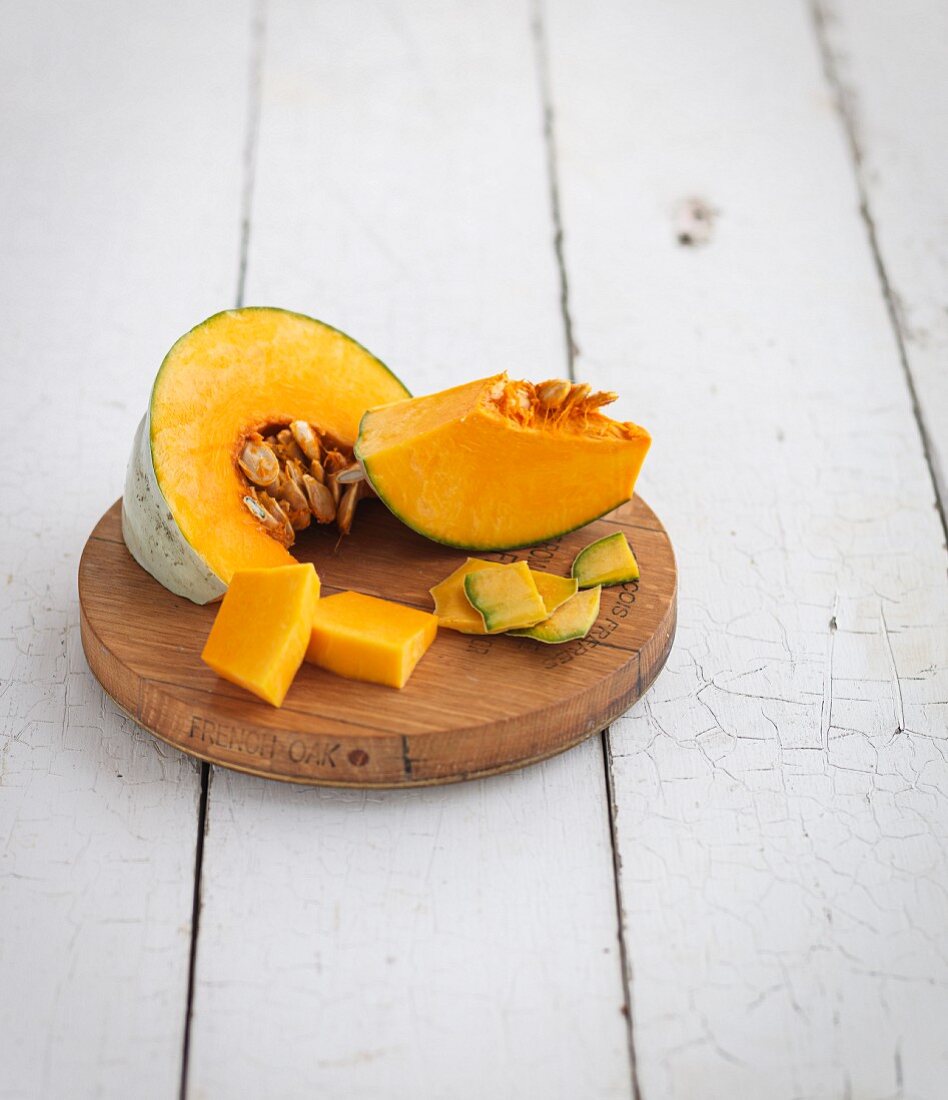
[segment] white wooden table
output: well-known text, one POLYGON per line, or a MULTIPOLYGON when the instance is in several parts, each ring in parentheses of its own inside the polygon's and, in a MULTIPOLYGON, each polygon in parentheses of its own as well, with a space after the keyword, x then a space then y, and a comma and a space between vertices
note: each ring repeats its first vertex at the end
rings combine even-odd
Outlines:
POLYGON ((944 517, 948 446, 948 88, 945 77, 948 7, 940 0, 610 2, 187 0, 1 2, 0 41, 0 294, 3 322, 0 475, 0 1092, 2 1098, 543 1098, 938 1100, 948 1095, 948 607, 944 517), (120 715, 89 674, 79 644, 75 571, 86 533, 120 491, 126 453, 163 351, 199 318, 239 301, 299 308, 355 333, 419 393, 503 368, 534 379, 567 373, 622 393, 619 414, 647 424, 656 439, 639 488, 671 529, 681 569, 680 627, 670 663, 649 696, 609 730, 562 757, 507 777, 442 789, 372 794, 292 788, 198 766, 158 744, 120 715))

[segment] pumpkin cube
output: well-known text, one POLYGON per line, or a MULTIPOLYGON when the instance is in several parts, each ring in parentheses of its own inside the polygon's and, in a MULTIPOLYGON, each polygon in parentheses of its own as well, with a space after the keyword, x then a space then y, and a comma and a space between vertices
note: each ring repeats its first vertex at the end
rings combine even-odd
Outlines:
POLYGON ((386 600, 350 591, 321 599, 314 618, 306 659, 316 665, 344 677, 402 688, 408 680, 418 662, 434 640, 437 632, 438 621, 435 615, 386 600))
POLYGON ((233 575, 202 653, 202 660, 222 677, 244 688, 277 707, 281 705, 305 654, 320 593, 320 582, 312 563, 239 571, 233 575))

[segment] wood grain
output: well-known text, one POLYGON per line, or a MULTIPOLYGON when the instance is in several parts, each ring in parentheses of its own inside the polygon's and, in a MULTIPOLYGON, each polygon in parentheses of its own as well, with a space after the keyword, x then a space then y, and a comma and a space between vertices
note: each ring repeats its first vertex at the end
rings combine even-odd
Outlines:
MULTIPOLYGON (((665 663, 675 634, 676 568, 668 536, 651 510, 639 498, 586 528, 520 553, 489 555, 493 561, 528 560, 533 567, 565 575, 580 548, 615 530, 626 531, 642 569, 642 580, 603 590, 600 616, 587 638, 553 647, 509 636, 474 637, 443 629, 404 690, 350 681, 304 663, 282 707, 273 708, 216 676, 199 657, 215 614, 214 606, 199 607, 166 591, 132 560, 121 540, 120 501, 107 512, 89 539, 78 573, 82 637, 88 663, 110 695, 142 725, 163 740, 201 759, 266 777, 337 786, 416 786, 493 774, 544 759, 599 731, 645 692, 665 663)), ((326 595, 350 588, 430 611, 429 589, 466 559, 464 553, 430 542, 404 526, 377 501, 363 503, 353 535, 339 542, 335 532, 314 527, 297 541, 296 556, 315 565, 326 595)))

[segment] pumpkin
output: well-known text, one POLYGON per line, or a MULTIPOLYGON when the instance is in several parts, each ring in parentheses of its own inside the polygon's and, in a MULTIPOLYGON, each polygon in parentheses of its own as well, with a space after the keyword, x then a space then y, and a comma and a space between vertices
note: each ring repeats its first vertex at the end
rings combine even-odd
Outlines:
POLYGON ((530 569, 526 562, 520 561, 511 564, 488 568, 469 573, 464 577, 464 590, 470 604, 482 617, 485 632, 491 634, 503 632, 510 629, 534 625, 547 617, 546 609, 530 569))
POLYGON ((369 407, 406 398, 409 392, 379 360, 342 332, 309 317, 279 309, 247 307, 216 314, 181 337, 165 357, 155 381, 146 414, 138 427, 128 467, 122 513, 123 536, 132 556, 166 588, 199 604, 221 597, 236 570, 284 566, 295 562, 289 551, 296 533, 311 522, 336 522, 343 533, 348 530, 356 503, 368 490, 363 481, 346 482, 347 473, 361 473, 351 454, 362 414, 369 407))
POLYGON ((482 615, 471 606, 465 591, 464 582, 467 575, 488 568, 502 568, 501 563, 495 563, 482 559, 470 557, 447 577, 429 590, 434 602, 434 611, 440 626, 469 634, 486 634, 482 615))
MULTIPOLYGON (((465 590, 465 578, 472 573, 491 568, 497 569, 504 568, 503 564, 470 557, 465 562, 430 590, 434 603, 434 610, 440 626, 470 634, 487 634, 483 617, 471 604, 465 590)), ((559 605, 577 592, 576 579, 563 577, 531 569, 530 573, 544 604, 546 616, 551 615, 559 605)))
POLYGON ((597 586, 578 592, 559 606, 549 618, 529 628, 510 630, 511 635, 527 637, 546 644, 558 644, 586 637, 598 617, 600 605, 601 588, 597 586))
POLYGON ((592 393, 589 386, 556 379, 538 384, 509 380, 504 373, 430 395, 370 409, 362 420, 354 451, 373 490, 403 522, 428 538, 448 545, 475 550, 511 549, 547 541, 587 523, 630 499, 651 439, 638 425, 613 420, 598 411, 617 396, 611 393, 592 393))
POLYGON ((219 609, 201 658, 222 677, 244 688, 277 707, 281 706, 306 652, 320 595, 320 581, 312 564, 295 564, 288 566, 235 572, 219 609))
POLYGON ((577 581, 580 589, 584 589, 596 586, 610 586, 637 580, 640 575, 638 565, 625 534, 619 531, 591 543, 578 553, 572 564, 571 574, 577 581))
POLYGON ((311 636, 306 653, 306 660, 343 677, 403 688, 417 664, 436 637, 438 621, 434 615, 390 601, 348 590, 321 600, 314 615, 311 636))

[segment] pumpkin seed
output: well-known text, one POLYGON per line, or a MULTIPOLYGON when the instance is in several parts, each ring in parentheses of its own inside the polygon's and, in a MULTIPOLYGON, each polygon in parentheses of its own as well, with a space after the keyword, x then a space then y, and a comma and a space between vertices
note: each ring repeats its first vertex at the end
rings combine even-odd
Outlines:
MULTIPOLYGON (((280 476, 276 484, 272 487, 271 492, 278 500, 287 504, 290 512, 308 512, 308 504, 305 494, 297 483, 288 473, 284 472, 280 476)), ((284 470, 290 468, 288 463, 284 470)))
POLYGON ((586 398, 584 402, 584 411, 590 411, 605 406, 614 402, 618 399, 618 394, 612 391, 599 391, 586 398))
POLYGON ((551 411, 557 409, 571 392, 572 384, 568 380, 560 379, 552 379, 538 385, 537 394, 540 404, 546 409, 551 411))
POLYGON ((280 466, 276 455, 266 443, 259 437, 247 439, 238 458, 238 464, 251 482, 260 487, 268 487, 276 481, 280 472, 280 466))
POLYGON ((361 495, 361 481, 347 485, 341 497, 336 516, 337 525, 341 534, 346 536, 350 532, 357 505, 361 495))
POLYGON ((320 459, 321 449, 319 437, 311 425, 302 420, 297 420, 290 423, 289 430, 295 442, 306 458, 311 461, 320 459))
POLYGON ((266 492, 260 492, 258 499, 268 514, 270 522, 265 524, 268 533, 288 549, 292 546, 295 540, 295 534, 288 515, 276 500, 266 492))
POLYGON ((351 459, 348 458, 335 448, 326 451, 324 463, 327 474, 337 473, 351 464, 351 459))
POLYGON ((254 517, 266 525, 268 520, 271 518, 268 513, 254 496, 247 495, 243 497, 243 502, 254 517))
POLYGON ((313 477, 303 474, 303 483, 310 509, 318 523, 324 524, 332 522, 336 517, 336 505, 331 492, 327 486, 313 477))
POLYGON ((363 481, 365 476, 360 462, 356 461, 345 467, 338 472, 336 476, 339 484, 344 486, 363 481))
POLYGON ((561 411, 565 411, 570 408, 575 407, 583 403, 591 392, 591 386, 587 383, 573 385, 570 392, 561 407, 561 411))
POLYGON ((287 460, 294 459, 302 461, 306 457, 294 438, 293 433, 287 428, 277 432, 277 440, 285 455, 287 460))

